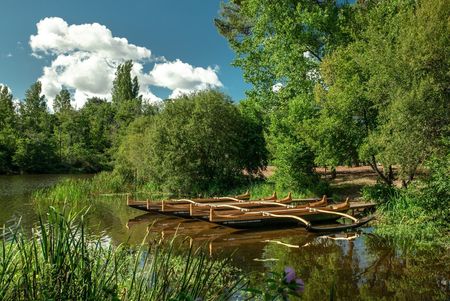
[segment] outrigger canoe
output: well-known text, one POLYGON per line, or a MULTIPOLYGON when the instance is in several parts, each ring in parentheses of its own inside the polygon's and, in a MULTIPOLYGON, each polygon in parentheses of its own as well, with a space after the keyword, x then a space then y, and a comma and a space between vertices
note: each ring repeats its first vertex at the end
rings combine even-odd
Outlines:
MULTIPOLYGON (((257 200, 250 200, 250 196, 248 192, 245 194, 233 197, 221 197, 198 199, 189 199, 169 200, 157 202, 147 201, 134 201, 127 197, 127 202, 128 206, 151 212, 156 212, 168 215, 173 215, 196 218, 206 220, 213 223, 239 228, 249 228, 254 226, 293 223, 301 223, 310 231, 317 232, 337 230, 341 230, 358 227, 370 221, 373 217, 369 217, 362 219, 358 219, 353 216, 346 213, 350 210, 354 209, 348 199, 344 202, 336 204, 328 204, 328 200, 325 195, 322 199, 293 199, 290 193, 286 198, 278 199, 275 193, 270 197, 257 200), (353 223, 330 227, 321 227, 313 226, 311 222, 326 222, 335 221, 340 218, 345 218, 350 219, 353 223), (304 204, 297 204, 300 202, 304 204)), ((371 208, 374 204, 369 204, 365 207, 360 204, 358 208, 371 208)))

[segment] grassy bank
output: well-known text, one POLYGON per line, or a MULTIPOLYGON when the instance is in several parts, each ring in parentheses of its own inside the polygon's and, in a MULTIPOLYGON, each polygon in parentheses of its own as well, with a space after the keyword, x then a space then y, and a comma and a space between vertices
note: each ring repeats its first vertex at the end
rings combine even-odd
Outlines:
POLYGON ((270 180, 261 180, 245 183, 236 188, 225 191, 217 191, 213 189, 200 195, 178 195, 171 193, 162 191, 157 187, 149 183, 139 184, 129 183, 118 174, 111 172, 103 172, 89 179, 67 179, 49 188, 36 191, 32 196, 36 204, 45 209, 48 205, 59 205, 63 204, 80 205, 84 205, 89 204, 92 200, 107 196, 131 194, 133 198, 158 200, 170 198, 195 197, 224 196, 233 196, 249 191, 253 200, 271 196, 276 190, 278 198, 285 198, 290 192, 294 198, 303 198, 316 196, 311 192, 306 192, 293 191, 285 189, 276 189, 275 183, 270 180))
POLYGON ((423 179, 415 182, 406 188, 387 187, 380 185, 365 188, 363 192, 363 197, 367 199, 376 201, 379 205, 377 208, 378 214, 378 223, 376 229, 376 233, 386 238, 390 239, 407 248, 420 248, 439 247, 450 248, 450 181, 448 177, 450 170, 450 156, 443 160, 435 160, 430 162, 428 166, 429 174, 423 179))
POLYGON ((59 211, 51 207, 46 214, 40 217, 40 222, 33 230, 31 239, 18 228, 4 229, 0 247, 0 300, 226 300, 235 293, 242 283, 242 279, 234 277, 238 273, 227 266, 227 261, 211 261, 204 253, 190 249, 182 255, 174 255, 174 240, 167 245, 156 242, 143 242, 139 247, 131 247, 124 244, 114 247, 100 238, 88 237, 84 221, 85 214, 59 211))
MULTIPOLYGON (((407 189, 403 188, 388 187, 378 184, 364 186, 362 194, 364 199, 378 202, 378 221, 376 225, 376 233, 407 247, 411 246, 422 247, 442 246, 449 247, 449 233, 450 215, 448 206, 450 199, 449 195, 450 187, 448 176, 448 162, 439 162, 431 162, 429 167, 430 173, 427 177, 412 183, 407 189)), ((242 184, 234 189, 219 193, 213 189, 201 195, 184 196, 161 192, 159 188, 147 183, 140 184, 128 183, 118 174, 105 172, 97 175, 90 179, 74 180, 66 180, 49 189, 38 191, 34 196, 35 202, 45 209, 47 205, 76 204, 85 206, 94 200, 105 200, 104 195, 113 194, 132 193, 134 198, 158 200, 168 198, 209 196, 226 195, 237 195, 249 191, 253 199, 270 196, 276 189, 275 183, 269 178, 265 180, 258 180, 242 184)), ((310 193, 292 191, 294 198, 301 198, 318 196, 310 193)), ((290 191, 286 190, 277 190, 278 198, 284 198, 290 191)), ((343 195, 341 190, 337 189, 337 199, 341 199, 343 195)), ((333 182, 330 188, 335 188, 333 182)), ((355 185, 360 189, 361 185, 355 185)), ((342 185, 336 187, 341 188, 342 185)))

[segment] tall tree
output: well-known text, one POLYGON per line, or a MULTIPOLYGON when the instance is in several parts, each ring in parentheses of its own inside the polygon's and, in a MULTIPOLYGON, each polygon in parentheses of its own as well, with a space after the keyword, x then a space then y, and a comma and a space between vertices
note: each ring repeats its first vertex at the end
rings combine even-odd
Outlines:
POLYGON ((313 174, 314 156, 303 134, 302 124, 315 115, 317 110, 313 100, 313 89, 315 84, 321 80, 318 67, 324 56, 333 51, 339 45, 345 43, 352 38, 348 29, 351 8, 347 5, 339 5, 334 1, 285 0, 282 1, 256 0, 241 1, 235 0, 223 4, 219 17, 215 21, 216 26, 221 34, 226 37, 236 54, 235 65, 243 69, 245 79, 252 84, 252 89, 247 92, 247 102, 258 107, 264 107, 264 123, 268 133, 267 138, 273 159, 273 163, 277 166, 276 173, 277 182, 282 186, 289 186, 298 190, 306 189, 307 182, 310 186, 318 179, 313 174))
POLYGON ((385 183, 392 184, 395 177, 393 165, 398 166, 399 176, 405 186, 414 178, 417 168, 428 158, 437 152, 444 152, 447 148, 442 142, 449 134, 449 75, 448 71, 450 62, 448 17, 450 10, 448 0, 423 1, 369 2, 359 7, 357 12, 360 27, 365 29, 358 33, 354 42, 342 47, 322 63, 322 72, 325 84, 317 87, 318 104, 322 108, 319 120, 312 127, 312 138, 316 137, 316 150, 320 153, 323 149, 329 153, 325 156, 339 158, 339 154, 348 155, 357 153, 361 159, 369 163, 385 183), (325 135, 328 133, 340 133, 336 135, 325 135), (383 165, 383 169, 379 168, 379 163, 383 165))
POLYGON ((14 169, 14 165, 12 161, 16 146, 16 139, 17 131, 16 124, 17 118, 13 102, 13 96, 8 87, 6 86, 0 85, 0 174, 5 173, 12 172, 14 169))
POLYGON ((56 113, 71 110, 73 109, 71 105, 71 95, 69 91, 67 89, 63 88, 58 95, 57 94, 54 100, 53 107, 53 108, 56 113))
POLYGON ((21 131, 19 139, 17 141, 17 149, 14 157, 14 161, 22 171, 37 172, 46 172, 50 171, 54 168, 57 161, 55 140, 53 134, 53 126, 54 122, 53 117, 48 111, 45 96, 41 94, 41 83, 36 81, 26 92, 25 100, 20 104, 19 114, 20 112, 20 121, 19 125, 21 131))
POLYGON ((74 143, 79 146, 78 148, 84 151, 79 153, 76 159, 79 166, 87 170, 94 171, 99 171, 103 169, 110 169, 112 164, 113 151, 111 150, 113 138, 112 134, 114 121, 114 112, 113 105, 104 99, 94 97, 88 99, 84 107, 79 110, 79 122, 78 135, 74 139, 74 143))
MULTIPOLYGON (((132 61, 126 61, 126 62, 118 66, 113 84, 112 97, 112 103, 115 111, 116 131, 119 138, 129 124, 129 123, 142 113, 142 100, 139 96, 139 85, 137 77, 131 78, 131 72, 133 65, 132 61)), ((118 142, 118 138, 115 140, 118 142)))
POLYGON ((63 88, 54 99, 53 107, 56 119, 55 128, 55 139, 57 143, 58 154, 61 164, 68 166, 73 166, 74 162, 73 158, 76 157, 74 153, 78 151, 75 143, 77 139, 73 139, 78 135, 79 129, 78 118, 79 112, 75 111, 71 104, 71 94, 67 89, 63 88))

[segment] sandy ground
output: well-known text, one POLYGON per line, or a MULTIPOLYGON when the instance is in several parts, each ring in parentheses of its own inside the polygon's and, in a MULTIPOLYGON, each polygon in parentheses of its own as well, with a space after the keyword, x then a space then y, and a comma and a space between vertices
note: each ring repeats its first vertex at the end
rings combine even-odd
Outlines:
MULTIPOLYGON (((325 170, 324 168, 316 168, 316 172, 320 173, 323 178, 329 180, 334 193, 338 196, 343 198, 348 197, 355 199, 359 198, 361 195, 360 191, 362 187, 376 184, 377 180, 377 175, 370 166, 351 167, 341 166, 336 167, 336 178, 331 180, 331 173, 330 169, 325 170)), ((275 167, 269 165, 267 169, 264 173, 265 177, 270 177, 275 172, 275 167)))

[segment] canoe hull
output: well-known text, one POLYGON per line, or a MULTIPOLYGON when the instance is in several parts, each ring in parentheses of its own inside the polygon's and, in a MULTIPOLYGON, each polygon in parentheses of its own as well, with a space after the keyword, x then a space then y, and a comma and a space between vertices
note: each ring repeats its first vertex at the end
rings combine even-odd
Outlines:
MULTIPOLYGON (((239 220, 217 221, 213 221, 213 223, 229 227, 241 229, 248 229, 258 227, 262 227, 267 228, 283 226, 305 226, 304 224, 294 219, 290 218, 280 218, 262 217, 257 219, 245 220, 239 220)), ((334 222, 340 218, 340 216, 328 214, 312 214, 308 215, 302 215, 301 217, 309 222, 316 223, 325 223, 334 222)), ((209 221, 209 219, 205 216, 205 220, 209 221)))

